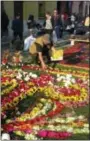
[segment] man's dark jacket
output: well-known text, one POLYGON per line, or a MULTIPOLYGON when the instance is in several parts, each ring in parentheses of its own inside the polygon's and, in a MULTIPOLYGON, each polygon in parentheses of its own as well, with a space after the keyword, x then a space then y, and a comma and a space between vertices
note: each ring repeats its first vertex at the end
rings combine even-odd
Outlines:
POLYGON ((54 18, 53 16, 51 20, 53 28, 57 27, 55 26, 60 26, 61 29, 62 27, 62 22, 59 16, 56 16, 58 17, 54 19, 54 18))
POLYGON ((13 20, 12 24, 12 28, 14 32, 20 32, 18 33, 22 32, 22 21, 20 19, 17 19, 13 20))

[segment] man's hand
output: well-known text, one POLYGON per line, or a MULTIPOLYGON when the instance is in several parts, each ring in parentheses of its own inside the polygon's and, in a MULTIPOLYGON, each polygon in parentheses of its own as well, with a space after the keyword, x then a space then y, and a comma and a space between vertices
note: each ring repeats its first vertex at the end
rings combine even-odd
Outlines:
POLYGON ((41 63, 42 68, 43 70, 47 68, 46 64, 45 63, 41 63))
POLYGON ((52 46, 51 50, 53 51, 51 52, 55 52, 56 51, 55 47, 52 46))

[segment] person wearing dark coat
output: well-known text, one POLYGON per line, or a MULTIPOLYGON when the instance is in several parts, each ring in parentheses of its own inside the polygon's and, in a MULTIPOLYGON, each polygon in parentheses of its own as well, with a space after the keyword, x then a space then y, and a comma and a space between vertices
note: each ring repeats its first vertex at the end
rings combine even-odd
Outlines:
POLYGON ((22 22, 20 18, 20 17, 19 13, 13 21, 12 24, 12 29, 14 34, 14 38, 12 42, 14 42, 16 39, 18 35, 19 37, 22 42, 23 36, 23 31, 22 26, 22 22))
POLYGON ((27 23, 28 29, 30 29, 34 28, 36 24, 34 18, 34 16, 33 15, 29 15, 29 17, 27 23))
POLYGON ((62 22, 60 16, 58 14, 57 10, 54 10, 54 13, 51 20, 52 22, 53 30, 55 30, 57 38, 58 39, 60 39, 62 36, 62 30, 63 32, 62 26, 62 22))

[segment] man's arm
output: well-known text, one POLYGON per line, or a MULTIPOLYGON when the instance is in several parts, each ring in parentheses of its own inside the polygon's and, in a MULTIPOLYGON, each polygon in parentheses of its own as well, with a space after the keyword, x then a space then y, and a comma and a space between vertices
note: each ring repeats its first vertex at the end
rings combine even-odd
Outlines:
POLYGON ((42 67, 44 69, 46 69, 46 65, 43 59, 42 52, 38 52, 38 56, 42 67))
POLYGON ((46 67, 46 65, 43 58, 42 53, 42 49, 41 45, 36 43, 36 47, 38 55, 38 57, 40 61, 42 68, 45 69, 46 67))

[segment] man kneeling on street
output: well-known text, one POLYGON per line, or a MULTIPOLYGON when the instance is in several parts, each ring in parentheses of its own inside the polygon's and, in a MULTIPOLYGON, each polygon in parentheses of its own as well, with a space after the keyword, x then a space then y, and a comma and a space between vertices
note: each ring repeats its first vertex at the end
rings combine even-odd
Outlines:
POLYGON ((30 46, 29 51, 31 55, 36 56, 36 62, 38 59, 42 67, 42 69, 46 69, 47 68, 45 60, 44 56, 45 57, 47 58, 47 63, 50 63, 50 51, 54 51, 54 48, 50 40, 50 36, 47 34, 46 34, 42 35, 42 36, 37 38, 34 43, 30 46))

